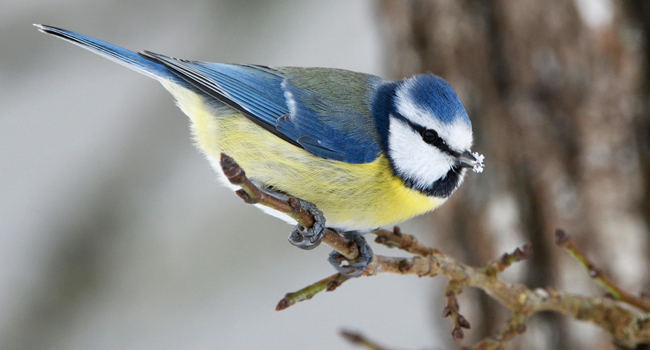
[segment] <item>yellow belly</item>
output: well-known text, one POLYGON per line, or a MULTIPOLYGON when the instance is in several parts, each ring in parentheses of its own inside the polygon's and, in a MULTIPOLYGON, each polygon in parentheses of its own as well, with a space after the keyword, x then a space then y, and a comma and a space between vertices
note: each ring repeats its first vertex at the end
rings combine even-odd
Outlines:
POLYGON ((325 215, 328 226, 350 230, 364 230, 397 223, 431 210, 443 203, 444 199, 427 196, 404 186, 401 180, 393 174, 388 161, 383 155, 371 163, 353 164, 320 158, 275 136, 232 109, 225 109, 223 113, 205 105, 202 97, 186 89, 171 83, 162 83, 176 97, 179 107, 191 118, 191 130, 198 148, 214 163, 223 152, 234 158, 244 169, 251 179, 315 204, 325 215))

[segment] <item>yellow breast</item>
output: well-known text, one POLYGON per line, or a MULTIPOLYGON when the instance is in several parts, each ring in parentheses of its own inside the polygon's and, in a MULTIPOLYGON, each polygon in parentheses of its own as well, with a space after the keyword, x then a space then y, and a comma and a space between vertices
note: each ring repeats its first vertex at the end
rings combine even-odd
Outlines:
POLYGON ((315 204, 325 215, 328 226, 350 230, 364 230, 397 223, 431 210, 443 203, 444 199, 424 195, 405 186, 400 179, 393 174, 388 161, 383 155, 371 163, 353 164, 320 158, 273 135, 230 108, 217 108, 206 106, 201 96, 172 83, 163 83, 165 87, 176 97, 179 107, 191 118, 191 130, 198 148, 215 164, 221 153, 225 153, 234 158, 245 170, 248 176, 253 180, 315 204))

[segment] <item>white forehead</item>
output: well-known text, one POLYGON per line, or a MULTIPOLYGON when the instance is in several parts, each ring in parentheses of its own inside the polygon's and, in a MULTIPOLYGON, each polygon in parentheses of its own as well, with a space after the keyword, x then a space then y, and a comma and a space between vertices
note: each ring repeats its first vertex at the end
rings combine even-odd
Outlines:
POLYGON ((414 123, 436 131, 451 148, 457 151, 463 151, 468 150, 472 147, 473 137, 471 126, 461 118, 454 118, 453 122, 447 123, 442 121, 435 115, 433 111, 417 105, 413 100, 410 91, 413 87, 413 80, 409 79, 401 86, 396 91, 395 105, 397 112, 414 123))

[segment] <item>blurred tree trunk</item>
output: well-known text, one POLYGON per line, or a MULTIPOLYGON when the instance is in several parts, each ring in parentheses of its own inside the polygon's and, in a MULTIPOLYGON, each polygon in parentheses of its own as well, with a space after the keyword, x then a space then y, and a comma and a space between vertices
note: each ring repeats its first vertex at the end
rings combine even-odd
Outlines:
MULTIPOLYGON (((604 1, 536 0, 504 1, 456 0, 424 1, 385 0, 380 3, 390 66, 395 78, 430 71, 447 79, 458 92, 472 119, 475 135, 475 149, 486 155, 486 172, 480 175, 470 174, 464 186, 449 202, 430 217, 433 231, 443 248, 474 264, 482 263, 526 241, 533 242, 534 255, 519 278, 531 286, 554 286, 570 291, 591 294, 604 293, 595 283, 553 243, 553 233, 556 227, 564 227, 614 279, 631 291, 639 291, 648 284, 648 157, 647 153, 648 97, 642 88, 648 73, 644 72, 643 30, 633 18, 624 3, 604 1), (604 6, 604 12, 592 12, 600 5, 604 6)), ((606 335, 587 327, 580 327, 554 315, 544 315, 535 319, 512 348, 533 349, 613 349, 606 335)), ((506 316, 500 306, 482 297, 472 313, 473 337, 482 337, 499 326, 506 316)), ((647 8, 641 0, 630 3, 647 8)))

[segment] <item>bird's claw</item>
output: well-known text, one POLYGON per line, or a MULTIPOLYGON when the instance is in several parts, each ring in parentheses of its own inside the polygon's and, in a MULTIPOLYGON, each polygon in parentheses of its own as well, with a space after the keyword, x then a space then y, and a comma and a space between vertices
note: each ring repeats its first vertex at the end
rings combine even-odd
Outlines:
POLYGON ((309 212, 313 216, 314 220, 312 227, 308 228, 304 227, 303 225, 297 224, 289 236, 288 239, 291 244, 299 248, 307 250, 313 249, 319 245, 324 236, 325 230, 325 218, 322 212, 313 204, 307 201, 299 200, 301 208, 309 212))
POLYGON ((355 260, 348 260, 341 254, 335 250, 331 252, 328 260, 330 263, 338 272, 347 277, 354 277, 360 275, 368 266, 372 262, 373 254, 371 247, 360 233, 354 232, 344 232, 343 235, 346 239, 353 241, 358 246, 359 254, 355 260))

